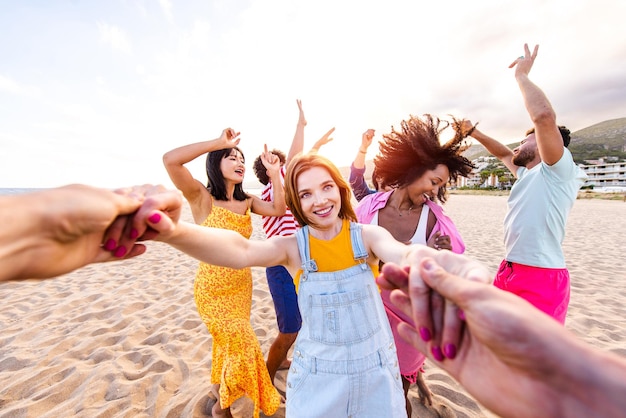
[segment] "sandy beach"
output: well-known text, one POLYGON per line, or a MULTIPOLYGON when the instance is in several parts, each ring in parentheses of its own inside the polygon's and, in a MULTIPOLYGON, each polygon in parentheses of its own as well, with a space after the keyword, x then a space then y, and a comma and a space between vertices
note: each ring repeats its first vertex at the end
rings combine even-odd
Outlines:
MULTIPOLYGON (((193 300, 193 282, 197 261, 163 244, 150 242, 147 253, 133 260, 88 266, 72 273, 45 281, 4 282, 0 284, 0 417, 205 417, 210 383, 211 337, 198 315, 193 300)), ((572 295, 566 327, 592 345, 626 356, 626 202, 590 199, 576 201, 568 223, 564 249, 572 280, 572 295)), ((458 227, 466 242, 467 254, 484 262, 494 271, 503 257, 502 222, 506 209, 506 196, 452 195, 444 207, 458 227)), ((494 417, 434 363, 426 362, 426 382, 434 393, 435 405, 426 409, 419 404, 416 388, 411 390, 415 417, 494 417)), ((251 321, 265 354, 277 332, 273 305, 262 268, 253 268, 254 289, 251 321)), ((251 417, 251 405, 243 399, 232 408, 236 417, 251 417)), ((255 216, 253 239, 264 239, 259 218, 255 216)), ((284 391, 286 370, 277 375, 277 386, 284 391)), ((283 406, 274 417, 285 417, 283 406)), ((188 209, 184 217, 191 220, 188 209)))

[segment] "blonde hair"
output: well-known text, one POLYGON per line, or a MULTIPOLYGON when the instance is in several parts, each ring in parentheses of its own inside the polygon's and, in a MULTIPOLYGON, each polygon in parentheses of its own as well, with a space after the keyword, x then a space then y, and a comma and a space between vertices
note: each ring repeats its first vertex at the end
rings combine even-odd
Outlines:
POLYGON ((316 153, 299 154, 291 160, 286 170, 285 185, 285 195, 287 205, 301 226, 308 225, 315 227, 317 226, 308 220, 303 212, 297 188, 297 181, 300 174, 312 168, 317 167, 325 169, 329 174, 339 189, 341 198, 341 207, 339 213, 339 218, 357 222, 357 218, 351 204, 351 189, 347 181, 344 179, 339 170, 330 160, 316 153))

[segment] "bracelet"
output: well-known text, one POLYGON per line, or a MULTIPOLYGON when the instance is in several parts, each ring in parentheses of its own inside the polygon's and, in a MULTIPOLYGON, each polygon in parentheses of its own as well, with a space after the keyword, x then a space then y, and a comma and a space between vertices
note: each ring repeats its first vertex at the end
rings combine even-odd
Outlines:
POLYGON ((367 151, 364 151, 359 148, 359 153, 367 154, 367 151))

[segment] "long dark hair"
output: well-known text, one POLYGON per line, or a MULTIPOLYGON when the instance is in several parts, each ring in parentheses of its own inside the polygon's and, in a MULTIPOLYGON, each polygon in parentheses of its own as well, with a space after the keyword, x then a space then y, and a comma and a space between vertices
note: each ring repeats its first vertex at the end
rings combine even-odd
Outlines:
MULTIPOLYGON (((238 147, 234 147, 208 152, 206 160, 206 173, 208 178, 207 189, 215 199, 225 201, 229 200, 226 191, 226 186, 223 175, 221 171, 221 160, 237 153, 241 154, 242 158, 246 161, 243 153, 238 147)), ((248 196, 244 191, 241 183, 235 185, 233 197, 235 200, 242 201, 246 200, 248 196)))
MULTIPOLYGON (((451 181, 456 181, 458 176, 467 176, 475 166, 461 153, 470 146, 464 141, 465 137, 458 128, 453 139, 442 145, 440 141, 440 134, 451 124, 431 115, 427 114, 420 118, 411 115, 409 119, 401 122, 401 128, 398 132, 392 127, 391 133, 383 135, 383 139, 380 143, 379 153, 374 160, 376 175, 381 187, 401 188, 410 184, 429 170, 433 170, 440 164, 447 166, 451 181)), ((446 198, 446 185, 439 188, 437 199, 444 204, 446 198)), ((461 122, 453 117, 453 124, 457 125, 461 122)))

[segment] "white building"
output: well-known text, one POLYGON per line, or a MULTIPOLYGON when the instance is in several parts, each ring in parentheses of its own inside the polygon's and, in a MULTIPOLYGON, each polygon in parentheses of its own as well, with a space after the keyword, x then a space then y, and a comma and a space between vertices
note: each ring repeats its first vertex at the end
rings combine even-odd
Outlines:
POLYGON ((601 162, 599 164, 589 165, 579 165, 587 174, 588 178, 584 186, 592 186, 595 188, 609 188, 622 187, 626 188, 626 162, 607 163, 601 162))

